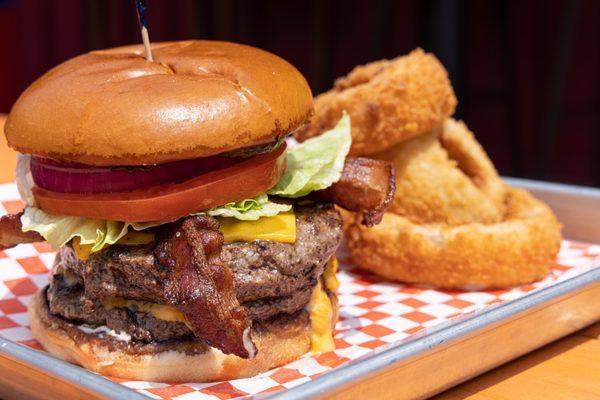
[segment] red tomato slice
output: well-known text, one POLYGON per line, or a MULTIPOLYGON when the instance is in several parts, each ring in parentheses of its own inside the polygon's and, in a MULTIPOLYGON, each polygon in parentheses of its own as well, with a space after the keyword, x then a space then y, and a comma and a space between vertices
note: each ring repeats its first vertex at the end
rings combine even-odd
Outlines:
POLYGON ((54 192, 37 187, 33 188, 34 197, 40 209, 48 213, 118 221, 141 222, 178 219, 189 214, 228 203, 254 197, 265 192, 277 183, 285 171, 285 143, 273 152, 255 156, 229 167, 207 173, 180 183, 166 184, 124 193, 108 193, 88 195, 54 192))

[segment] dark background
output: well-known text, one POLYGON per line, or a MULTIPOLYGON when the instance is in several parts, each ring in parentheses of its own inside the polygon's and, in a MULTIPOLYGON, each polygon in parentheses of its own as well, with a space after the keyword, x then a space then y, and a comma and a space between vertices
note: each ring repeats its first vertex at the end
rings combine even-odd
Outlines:
MULTIPOLYGON (((278 54, 298 67, 308 80, 315 94, 328 89, 336 77, 345 74, 355 65, 382 58, 389 58, 404 54, 418 46, 435 53, 447 67, 459 100, 458 117, 464 119, 487 150, 502 174, 600 186, 600 1, 500 1, 478 0, 371 1, 333 0, 292 1, 224 0, 203 1, 181 0, 146 0, 151 41, 197 38, 228 40, 250 44, 278 54)), ((8 112, 20 92, 38 76, 56 64, 85 51, 125 44, 141 42, 133 0, 0 0, 0 112, 8 112)))

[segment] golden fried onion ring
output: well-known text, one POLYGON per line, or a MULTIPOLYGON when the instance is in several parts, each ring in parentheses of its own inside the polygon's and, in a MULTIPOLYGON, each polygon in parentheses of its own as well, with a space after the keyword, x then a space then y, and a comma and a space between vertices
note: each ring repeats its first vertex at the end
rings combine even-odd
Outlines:
POLYGON ((405 217, 392 213, 386 213, 381 224, 369 229, 363 227, 359 224, 350 223, 347 227, 348 246, 354 261, 362 267, 388 279, 451 288, 479 289, 489 287, 499 288, 531 282, 546 277, 560 247, 560 226, 551 210, 524 190, 509 187, 506 198, 507 212, 504 221, 490 225, 475 223, 452 226, 441 224, 415 224, 405 217))
POLYGON ((294 134, 299 141, 315 136, 334 126, 346 110, 351 117, 353 144, 349 155, 365 156, 374 154, 407 139, 429 131, 454 112, 457 101, 445 70, 436 57, 418 48, 409 54, 392 60, 383 60, 357 67, 345 77, 340 78, 336 81, 333 89, 315 98, 315 112, 310 125, 294 134))
POLYGON ((368 230, 358 224, 348 214, 345 224, 349 250, 355 262, 362 267, 388 279, 443 287, 476 289, 490 287, 498 288, 526 283, 546 277, 560 247, 560 225, 551 210, 524 190, 508 187, 498 176, 490 160, 463 123, 448 119, 441 130, 412 139, 377 156, 394 161, 397 169, 397 189, 393 204, 380 225, 368 230))
POLYGON ((415 223, 444 223, 450 225, 457 225, 476 222, 485 223, 501 222, 504 212, 505 186, 483 150, 463 124, 450 119, 439 129, 404 142, 374 157, 394 162, 396 169, 396 192, 389 211, 405 216, 415 223), (452 150, 446 149, 446 141, 452 150))

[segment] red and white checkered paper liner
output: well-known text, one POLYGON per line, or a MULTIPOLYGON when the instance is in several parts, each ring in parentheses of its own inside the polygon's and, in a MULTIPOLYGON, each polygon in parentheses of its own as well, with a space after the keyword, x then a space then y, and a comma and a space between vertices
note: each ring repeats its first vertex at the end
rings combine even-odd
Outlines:
MULTIPOLYGON (((283 390, 317 378, 331 369, 369 353, 382 346, 406 340, 416 333, 451 320, 456 317, 481 310, 494 304, 510 301, 521 297, 532 291, 549 286, 599 266, 600 262, 600 246, 564 241, 552 273, 542 281, 508 290, 501 290, 469 292, 436 290, 387 282, 352 266, 343 250, 338 253, 341 267, 338 276, 341 284, 339 290, 340 320, 335 331, 336 351, 314 355, 306 355, 298 360, 255 377, 214 383, 190 383, 173 385, 165 383, 111 379, 148 396, 161 399, 228 399, 283 390)), ((0 253, 0 336, 27 346, 42 350, 31 334, 28 325, 26 306, 36 290, 46 285, 48 272, 55 257, 47 243, 21 245, 0 253)), ((22 207, 16 188, 13 184, 0 185, 0 214, 18 212, 22 207)))

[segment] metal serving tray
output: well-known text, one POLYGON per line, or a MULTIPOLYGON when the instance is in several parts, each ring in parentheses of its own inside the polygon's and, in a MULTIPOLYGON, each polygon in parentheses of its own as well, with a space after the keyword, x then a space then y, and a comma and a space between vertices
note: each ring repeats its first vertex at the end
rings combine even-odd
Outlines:
MULTIPOLYGON (((260 396, 272 399, 337 398, 424 398, 437 393, 595 322, 600 320, 600 267, 514 300, 487 308, 483 311, 454 319, 449 323, 419 332, 400 344, 384 346, 334 369, 321 377, 287 390, 260 396)), ((0 338, 0 398, 89 398, 148 399, 144 395, 81 368, 56 359, 46 354, 4 339, 0 338)), ((564 232, 566 238, 600 244, 600 190, 573 186, 516 179, 507 179, 510 184, 526 188, 552 207, 565 227, 564 232)))

